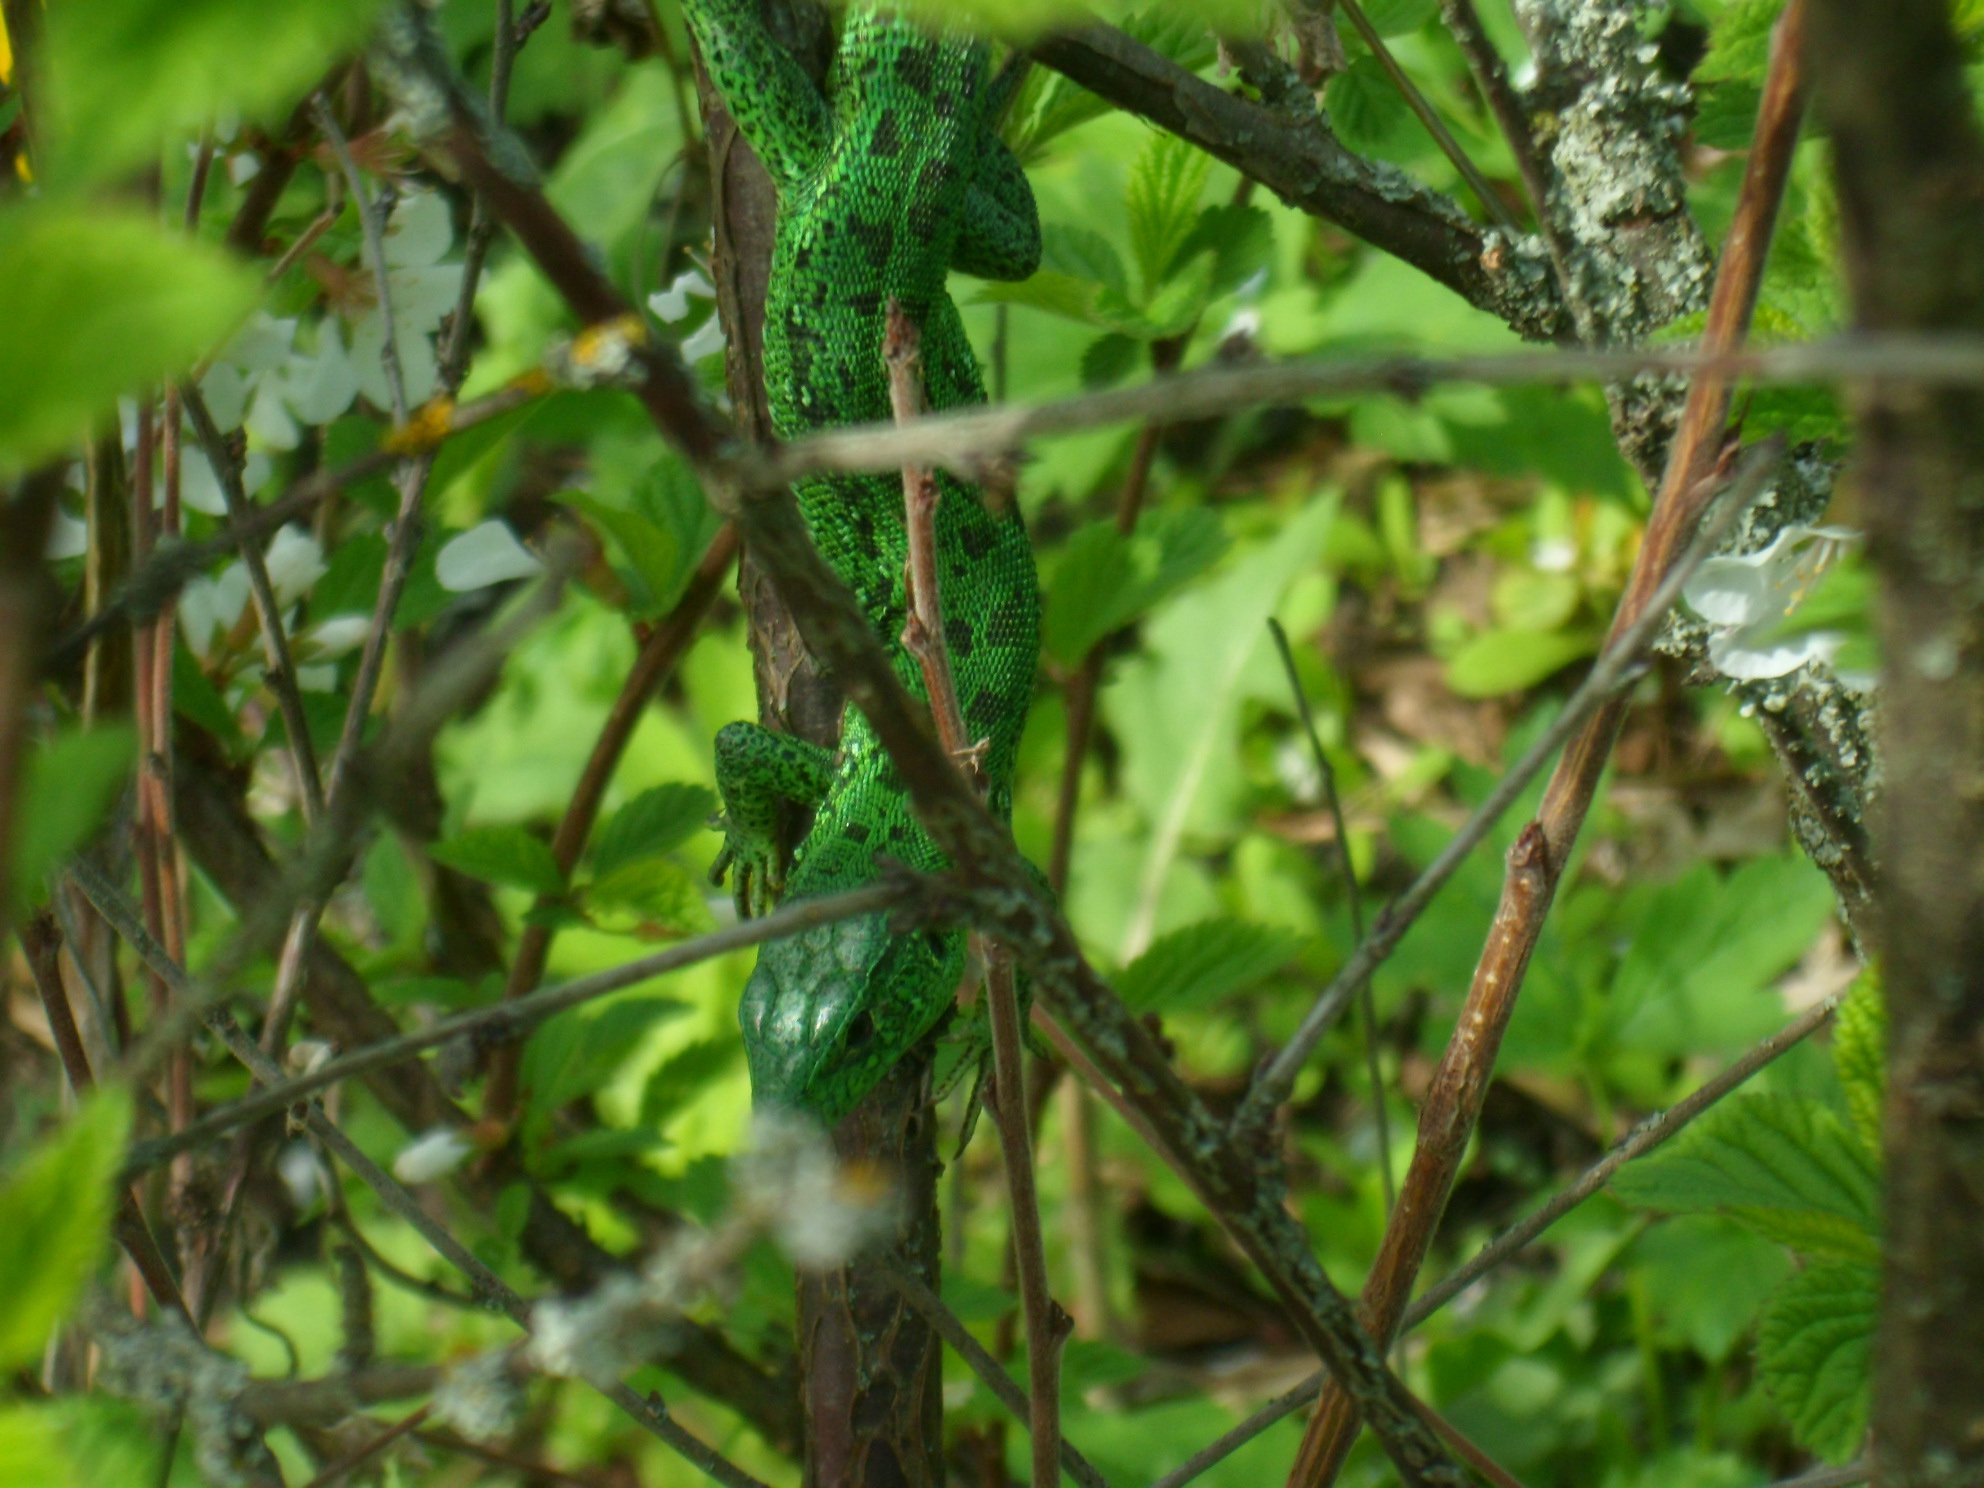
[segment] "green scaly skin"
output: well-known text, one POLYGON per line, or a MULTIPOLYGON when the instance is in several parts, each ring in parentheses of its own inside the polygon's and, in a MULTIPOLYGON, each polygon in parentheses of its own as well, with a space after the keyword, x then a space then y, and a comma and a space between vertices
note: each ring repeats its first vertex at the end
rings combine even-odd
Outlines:
MULTIPOLYGON (((1037 267, 1041 243, 1032 195, 1017 162, 994 135, 985 46, 954 34, 931 35, 883 6, 856 3, 846 16, 825 98, 760 25, 753 0, 683 0, 715 88, 771 174, 779 200, 764 342, 765 375, 773 425, 780 437, 891 417, 882 338, 891 297, 920 330, 927 402, 936 411, 986 401, 977 363, 945 285, 950 269, 1001 280, 1024 278, 1037 267)), ((837 1121, 944 1018, 965 968, 962 932, 894 934, 876 913, 767 944, 749 981, 740 1011, 755 1099, 837 1121)), ((717 870, 729 864, 741 913, 760 914, 774 901, 830 894, 873 882, 882 857, 928 872, 947 861, 911 813, 902 781, 863 716, 848 709, 837 752, 740 722, 720 731, 716 763, 728 841, 717 870), (775 829, 782 801, 816 810, 785 878, 775 829)), ((977 487, 942 475, 937 533, 944 628, 967 732, 983 741, 989 808, 1009 821, 1015 756, 1032 694, 1039 641, 1039 597, 1032 555, 1017 513, 990 511, 977 487)), ((902 647, 907 541, 900 477, 808 477, 796 492, 816 547, 853 591, 907 688, 925 698, 921 669, 902 647)))

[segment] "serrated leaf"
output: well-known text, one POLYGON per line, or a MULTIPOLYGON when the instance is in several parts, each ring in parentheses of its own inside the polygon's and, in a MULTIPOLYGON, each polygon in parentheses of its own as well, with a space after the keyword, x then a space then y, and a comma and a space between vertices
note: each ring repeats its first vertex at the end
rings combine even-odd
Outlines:
POLYGON ((1257 924, 1231 919, 1215 919, 1188 926, 1161 937, 1116 977, 1114 986, 1124 1002, 1133 1012, 1170 1012, 1211 1007, 1280 970, 1300 954, 1309 938, 1284 927, 1257 924))
POLYGON ((1123 334, 1111 332, 1100 336, 1085 349, 1080 366, 1080 378, 1084 388, 1093 390, 1112 386, 1124 380, 1136 368, 1142 343, 1123 334))
POLYGON ((686 568, 687 557, 675 534, 638 513, 617 508, 585 492, 567 492, 563 498, 582 511, 604 531, 624 561, 628 577, 640 591, 634 609, 637 616, 655 616, 667 606, 686 568))
POLYGON ((1771 33, 1786 0, 1732 0, 1716 19, 1711 29, 1709 49, 1693 74, 1697 80, 1731 80, 1760 82, 1767 68, 1771 33))
POLYGON ((1105 287, 1121 295, 1127 295, 1129 286, 1126 271, 1114 246, 1098 231, 1068 223, 1048 223, 1042 229, 1042 268, 1105 287))
POLYGON ((1209 294, 1214 297, 1232 292, 1269 265, 1273 249, 1273 220, 1267 212, 1256 206, 1226 203, 1203 209, 1177 250, 1173 266, 1209 249, 1214 259, 1209 294))
MULTIPOLYGON (((5 284, 6 312, 0 315, 0 469, 27 465, 87 433, 90 422, 110 414, 116 395, 188 367, 200 354, 220 343, 253 305, 260 290, 254 276, 213 250, 140 215, 98 205, 83 211, 47 202, 10 207, 0 218, 0 284, 5 284)), ((64 14, 86 15, 92 7, 74 4, 57 7, 64 14)))
POLYGON ((1724 1101, 1662 1149, 1625 1166, 1611 1181, 1615 1194, 1629 1204, 1671 1212, 1721 1212, 1804 1254, 1873 1263, 1879 1257, 1878 1181, 1870 1156, 1831 1110, 1813 1099, 1779 1095, 1750 1095, 1724 1101))
POLYGON ((1869 1415, 1872 1343, 1879 1303, 1879 1273, 1873 1264, 1830 1263, 1809 1267, 1778 1288, 1766 1302, 1759 1328, 1759 1359, 1765 1388, 1788 1420, 1799 1443, 1833 1463, 1843 1462, 1858 1450, 1864 1438, 1869 1415))
POLYGON ((1218 516, 1196 506, 1149 518, 1127 539, 1110 522, 1100 522, 1078 530, 1065 545, 1048 589, 1043 636, 1047 656, 1068 666, 1078 662, 1097 643, 1136 618, 1218 560, 1227 544, 1218 516))
POLYGON ((1882 1110, 1886 1078, 1887 1013, 1878 970, 1869 966, 1846 995, 1836 1014, 1833 1035, 1833 1061, 1854 1126, 1870 1154, 1879 1153, 1882 1110))
POLYGON ((1482 631, 1459 647, 1447 661, 1447 685, 1462 698, 1487 698, 1520 691, 1541 683, 1566 666, 1596 653, 1600 639, 1596 632, 1582 629, 1545 632, 1499 628, 1482 631))
POLYGON ((519 826, 503 825, 473 829, 431 846, 428 853, 436 861, 487 882, 525 889, 543 895, 561 894, 565 884, 549 845, 519 826))
POLYGON ((1174 255, 1192 229, 1212 158, 1172 133, 1160 133, 1151 137, 1132 168, 1126 200, 1131 243, 1146 297, 1151 296, 1172 266, 1174 255))
POLYGON ((10 893, 19 904, 34 904, 44 899, 46 878, 94 835, 122 791, 136 761, 135 733, 127 726, 107 725, 87 730, 68 729, 37 745, 26 764, 21 795, 21 813, 13 853, 14 879, 10 893))
POLYGON ((626 862, 587 885, 583 898, 601 928, 650 934, 689 935, 712 928, 704 882, 668 858, 644 857, 626 862), (603 911, 620 910, 635 917, 631 925, 615 923, 603 911))
POLYGON ((1376 61, 1367 55, 1353 58, 1346 69, 1329 80, 1324 95, 1328 116, 1336 134, 1348 148, 1360 154, 1382 156, 1408 153, 1424 135, 1414 136, 1420 126, 1396 86, 1376 61))
POLYGON ((120 1087, 106 1087, 88 1099, 59 1131, 39 1144, 0 1185, 0 1276, 7 1277, 8 1301, 0 1313, 0 1373, 26 1368, 38 1357, 51 1330, 71 1311, 105 1251, 114 1203, 114 1184, 122 1162, 131 1116, 130 1095, 120 1087))
POLYGON ((644 858, 657 857, 674 850, 705 825, 716 805, 714 794, 706 787, 684 783, 668 783, 649 789, 619 808, 605 823, 592 850, 592 868, 596 877, 608 876, 623 865, 644 858))
POLYGON ((170 136, 194 130, 227 112, 258 117, 292 103, 321 79, 328 64, 360 44, 369 32, 378 0, 323 5, 317 0, 93 0, 47 7, 42 65, 45 70, 53 176, 113 174, 158 150, 170 136))
POLYGON ((1697 143, 1714 149, 1744 150, 1752 143, 1761 99, 1761 88, 1752 81, 1732 79, 1705 84, 1697 89, 1693 133, 1697 143))

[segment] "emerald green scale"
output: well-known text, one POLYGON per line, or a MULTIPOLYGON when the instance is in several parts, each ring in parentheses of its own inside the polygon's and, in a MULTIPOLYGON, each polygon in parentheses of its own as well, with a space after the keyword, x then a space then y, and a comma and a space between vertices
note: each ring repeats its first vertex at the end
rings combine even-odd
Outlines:
MULTIPOLYGON (((961 36, 929 34, 882 5, 856 5, 847 13, 824 98, 758 24, 754 0, 683 0, 712 81, 772 176, 780 199, 764 336, 767 401, 779 436, 891 417, 883 344, 888 303, 897 301, 920 332, 927 404, 936 411, 985 401, 978 365, 945 281, 952 268, 984 277, 1023 278, 1038 265, 1039 228, 1024 174, 994 133, 985 47, 961 36)), ((943 1019, 965 967, 962 933, 891 935, 883 916, 871 914, 766 945, 740 1011, 756 1098, 837 1119, 943 1019)), ((741 911, 761 914, 774 899, 833 894, 874 880, 880 858, 929 872, 946 859, 911 814, 903 785, 864 717, 849 709, 835 753, 740 722, 721 731, 716 758, 728 840, 718 866, 730 865, 741 911), (784 878, 776 826, 781 801, 816 808, 784 878)), ((975 486, 941 475, 937 531, 943 626, 968 732, 983 741, 991 809, 1008 820, 1015 759, 1032 692, 1039 640, 1039 597, 1031 552, 1016 512, 990 510, 975 486)), ((909 691, 925 697, 920 668, 902 647, 907 541, 899 476, 805 478, 795 492, 816 546, 854 593, 909 691)))

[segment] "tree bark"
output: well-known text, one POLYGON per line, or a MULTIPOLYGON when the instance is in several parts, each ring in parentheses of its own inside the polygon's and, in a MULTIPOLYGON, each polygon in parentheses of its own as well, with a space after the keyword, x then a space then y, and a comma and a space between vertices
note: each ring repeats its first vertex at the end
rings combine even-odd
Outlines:
MULTIPOLYGON (((1884 878, 1876 896, 1890 1028, 1885 1144, 1886 1271, 1876 1347, 1874 1419, 1879 1483, 1924 1488, 1984 1484, 1984 1353, 1976 1320, 1984 1310, 1984 829, 1984 390, 1867 386, 1855 398, 1860 439, 1854 468, 1880 581, 1881 721, 1885 782, 1874 823, 1884 878)), ((1963 56, 1942 0, 1811 0, 1810 48, 1819 107, 1833 138, 1846 272, 1857 324, 1867 329, 1984 332, 1984 149, 1963 73, 1963 56)))

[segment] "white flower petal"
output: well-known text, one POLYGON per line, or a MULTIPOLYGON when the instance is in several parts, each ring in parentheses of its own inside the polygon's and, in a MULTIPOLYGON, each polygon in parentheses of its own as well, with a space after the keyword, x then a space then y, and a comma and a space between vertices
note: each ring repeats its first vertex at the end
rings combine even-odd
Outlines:
POLYGON ((245 413, 249 384, 241 370, 231 362, 217 361, 200 381, 200 387, 210 415, 219 429, 226 431, 240 427, 245 413))
POLYGON ((453 592, 468 592, 507 580, 531 577, 542 571, 542 564, 519 541, 507 524, 493 518, 450 539, 437 554, 436 575, 442 587, 453 592))
POLYGON ((182 504, 192 510, 209 515, 224 515, 226 511, 225 497, 216 475, 202 450, 189 445, 182 446, 181 457, 180 491, 182 504))
POLYGON ((203 657, 209 653, 217 634, 232 628, 238 620, 249 599, 249 582, 244 566, 236 559, 216 578, 198 577, 182 589, 176 611, 191 650, 203 657))
POLYGON ((48 561, 80 557, 88 551, 88 528, 86 523, 58 507, 55 512, 54 519, 44 551, 44 556, 48 561))
POLYGON ((690 298, 714 299, 713 287, 700 271, 692 268, 677 275, 667 288, 650 294, 648 298, 648 308, 662 323, 673 323, 688 315, 690 298))
POLYGON ((1720 631, 1711 635, 1708 644, 1709 659, 1720 673, 1735 680, 1765 680, 1788 675, 1809 661, 1827 662, 1844 641, 1839 632, 1818 631, 1782 638, 1767 638, 1776 621, 1769 624, 1720 631))
POLYGON ((281 382, 276 376, 259 380, 248 409, 245 425, 252 445, 283 451, 294 449, 300 441, 300 431, 281 395, 281 382))
POLYGON ((425 1183, 453 1171, 474 1149, 472 1143, 455 1128, 440 1127, 431 1129, 404 1148, 394 1160, 393 1174, 404 1183, 425 1183))
POLYGON ((325 424, 340 416, 350 407, 359 390, 359 377, 345 348, 341 329, 335 320, 327 320, 321 325, 315 355, 293 359, 283 371, 281 393, 298 419, 309 424, 325 424))
POLYGON ((409 191, 401 197, 388 220, 384 235, 384 254, 389 269, 437 263, 451 246, 453 229, 447 201, 438 193, 431 191, 409 191))
POLYGON ((230 183, 236 187, 240 187, 260 173, 262 163, 258 156, 251 152, 242 152, 231 155, 228 159, 227 166, 230 183))
POLYGON ((323 1178, 317 1157, 308 1142, 297 1140, 286 1145, 279 1154, 275 1166, 294 1207, 301 1212, 310 1210, 324 1189, 323 1178))
POLYGON ((393 270, 388 276, 388 286, 393 304, 394 321, 404 337, 409 331, 433 331, 452 312, 458 299, 465 269, 461 263, 393 270))
POLYGON ((706 323, 680 345, 680 352, 685 361, 693 364, 712 354, 720 353, 727 344, 720 318, 712 315, 706 323))
POLYGON ((292 525, 282 528, 271 542, 265 560, 270 580, 279 602, 286 606, 302 598, 327 569, 320 547, 316 540, 301 528, 292 525))
POLYGON ((308 644, 310 657, 320 660, 343 655, 362 643, 371 628, 371 617, 360 614, 333 616, 308 629, 298 640, 308 644))
POLYGON ((1774 619, 1781 615, 1764 552, 1750 555, 1720 556, 1705 560, 1683 586, 1683 598, 1697 614, 1714 625, 1737 626, 1753 624, 1766 618, 1774 619))

